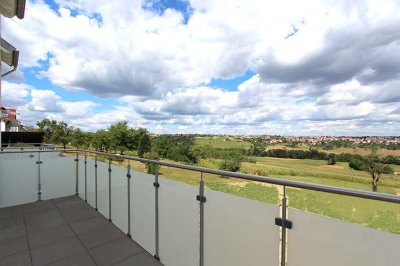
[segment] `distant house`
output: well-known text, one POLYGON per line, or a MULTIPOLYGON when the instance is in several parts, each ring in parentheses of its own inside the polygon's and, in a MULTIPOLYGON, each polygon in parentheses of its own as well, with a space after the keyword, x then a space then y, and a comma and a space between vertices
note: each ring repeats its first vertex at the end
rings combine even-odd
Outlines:
POLYGON ((17 120, 17 114, 16 109, 1 107, 1 117, 0 119, 1 123, 1 127, 0 125, 1 132, 19 132, 21 127, 21 124, 19 120, 17 120))

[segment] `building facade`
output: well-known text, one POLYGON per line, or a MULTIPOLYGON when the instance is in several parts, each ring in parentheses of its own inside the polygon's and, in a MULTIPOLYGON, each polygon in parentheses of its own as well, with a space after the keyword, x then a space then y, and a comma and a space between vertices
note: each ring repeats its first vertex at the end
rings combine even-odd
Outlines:
POLYGON ((10 108, 1 107, 1 132, 19 132, 21 127, 21 123, 20 122, 17 118, 17 113, 16 109, 10 108))

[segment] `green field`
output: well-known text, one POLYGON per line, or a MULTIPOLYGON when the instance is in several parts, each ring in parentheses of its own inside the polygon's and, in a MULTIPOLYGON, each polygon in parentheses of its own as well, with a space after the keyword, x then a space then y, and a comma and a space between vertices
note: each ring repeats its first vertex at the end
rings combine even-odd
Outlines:
MULTIPOLYGON (((358 154, 363 156, 367 155, 371 153, 370 149, 355 147, 353 148, 336 148, 328 150, 320 148, 316 149, 321 152, 338 154, 343 153, 358 154)), ((299 146, 294 148, 290 147, 284 145, 286 144, 278 144, 268 145, 266 150, 275 149, 298 150, 309 150, 311 146, 303 143, 298 145, 299 146)), ((378 149, 377 153, 381 156, 391 155, 396 156, 400 156, 400 150, 399 150, 378 149)))
MULTIPOLYGON (((400 205, 351 197, 300 189, 288 188, 287 191, 289 206, 304 211, 322 215, 345 221, 400 234, 400 205)), ((249 157, 256 163, 243 162, 240 171, 246 173, 326 185, 371 191, 370 180, 371 178, 367 172, 352 170, 347 163, 340 163, 330 166, 323 160, 307 160, 285 159, 265 157, 249 157)), ((204 173, 204 178, 207 188, 237 195, 243 197, 268 203, 279 204, 279 195, 282 191, 281 187, 262 183, 223 177, 204 173)), ((167 167, 160 167, 160 173, 165 177, 197 186, 200 179, 200 173, 167 167)), ((400 194, 400 175, 382 175, 378 190, 383 193, 400 194)), ((198 165, 210 168, 218 168, 219 161, 215 159, 204 159, 199 161, 198 165)), ((220 143, 220 147, 233 147, 232 142, 219 139, 215 141, 220 143)), ((136 170, 145 171, 144 164, 136 162, 132 165, 136 170)), ((400 172, 400 166, 393 166, 396 172, 400 172)))
POLYGON ((239 148, 250 149, 252 146, 252 144, 248 142, 240 142, 230 137, 197 137, 196 136, 194 145, 200 146, 209 145, 215 148, 229 149, 230 148, 239 148))
MULTIPOLYGON (((338 219, 370 227, 400 234, 400 205, 351 197, 300 189, 288 188, 287 193, 289 206, 297 209, 338 219)), ((344 162, 334 166, 326 166, 326 161, 310 160, 298 160, 258 157, 253 157, 258 161, 254 163, 242 163, 241 172, 270 176, 287 179, 370 191, 369 178, 367 173, 350 169, 344 162)), ((204 173, 204 178, 207 188, 237 195, 243 197, 268 203, 279 204, 278 196, 282 191, 282 187, 224 177, 204 173)), ((160 172, 164 177, 194 185, 198 185, 200 177, 199 173, 191 171, 166 167, 161 167, 160 172)), ((384 175, 379 190, 380 192, 400 194, 400 175, 384 175)), ((202 167, 217 168, 218 164, 217 160, 206 159, 199 162, 202 167)), ((145 170, 144 164, 135 163, 134 168, 141 171, 145 170)))

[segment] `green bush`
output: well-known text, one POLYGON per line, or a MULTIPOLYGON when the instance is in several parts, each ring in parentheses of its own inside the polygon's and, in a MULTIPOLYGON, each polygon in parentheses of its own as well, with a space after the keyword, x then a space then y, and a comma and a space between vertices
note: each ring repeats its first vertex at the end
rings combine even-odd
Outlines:
POLYGON ((363 161, 357 158, 352 158, 354 159, 351 159, 349 163, 349 167, 355 170, 358 170, 363 171, 367 168, 366 167, 363 161))
POLYGON ((225 159, 220 162, 219 169, 222 170, 234 172, 236 172, 240 169, 241 165, 241 162, 239 160, 235 159, 225 159))
MULTIPOLYGON (((146 163, 146 172, 149 174, 155 174, 159 171, 160 165, 152 163, 146 163)), ((158 160, 160 159, 158 155, 159 154, 153 153, 145 153, 144 156, 144 158, 154 160, 158 160)))

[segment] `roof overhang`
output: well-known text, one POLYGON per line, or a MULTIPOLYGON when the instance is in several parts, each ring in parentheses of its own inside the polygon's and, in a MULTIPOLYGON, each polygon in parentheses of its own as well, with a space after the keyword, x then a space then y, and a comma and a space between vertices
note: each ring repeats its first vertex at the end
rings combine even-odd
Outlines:
POLYGON ((3 77, 16 70, 17 66, 18 66, 19 52, 19 51, 5 40, 2 37, 1 40, 1 61, 2 61, 8 65, 13 68, 13 69, 1 75, 3 77))
POLYGON ((26 0, 1 0, 0 5, 0 13, 4 16, 10 18, 16 16, 20 19, 23 19, 24 17, 26 0))

